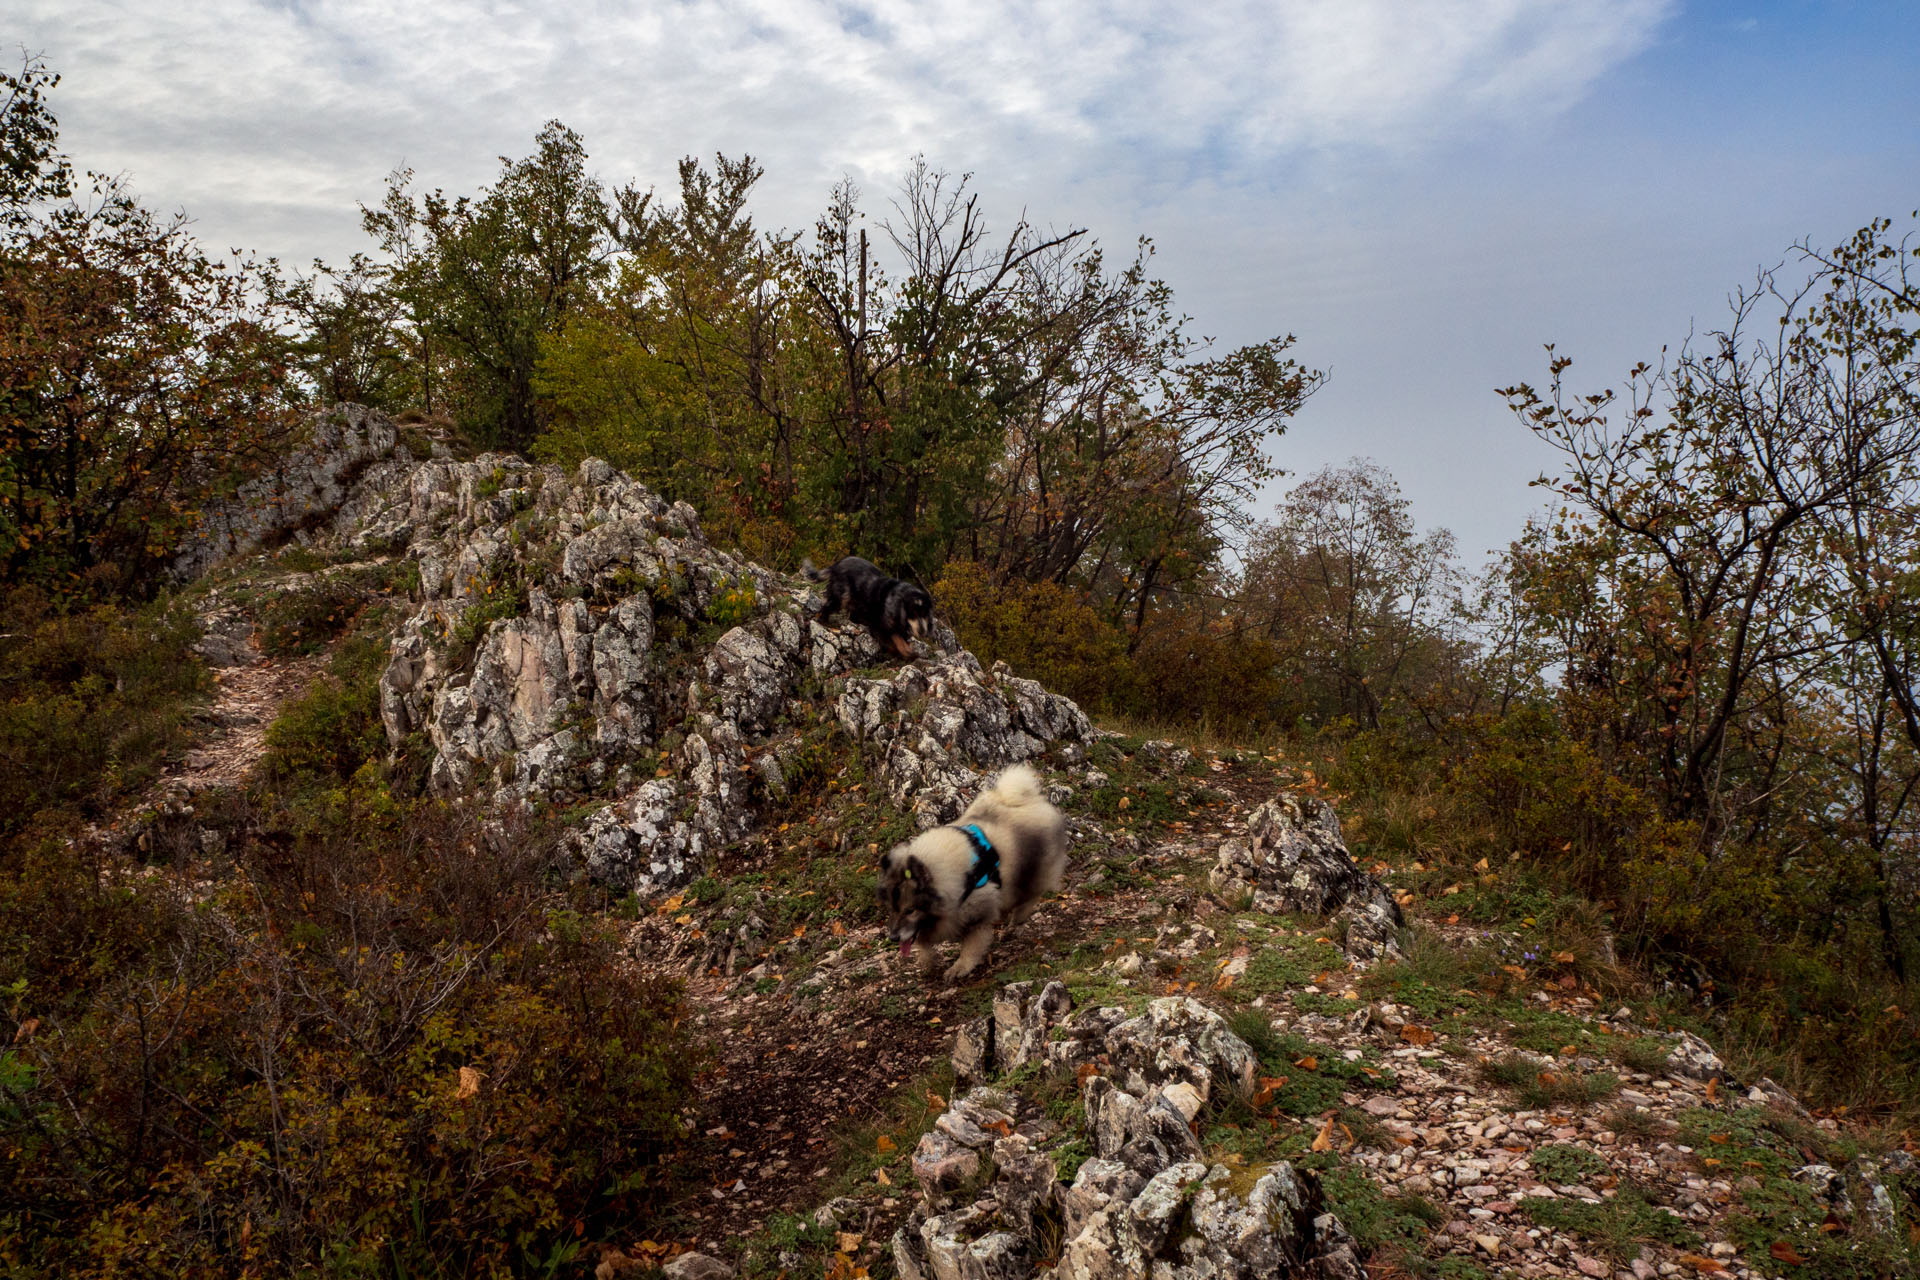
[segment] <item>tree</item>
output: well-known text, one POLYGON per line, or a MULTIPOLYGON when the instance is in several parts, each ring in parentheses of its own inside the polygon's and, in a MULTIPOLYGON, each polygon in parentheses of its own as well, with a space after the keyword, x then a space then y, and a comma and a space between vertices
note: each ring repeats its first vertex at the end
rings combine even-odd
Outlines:
POLYGON ((1376 464, 1356 458, 1341 468, 1327 468, 1292 489, 1278 508, 1276 523, 1259 530, 1250 548, 1243 575, 1244 610, 1274 643, 1297 686, 1307 691, 1305 709, 1321 719, 1344 715, 1363 728, 1378 728, 1384 708, 1463 662, 1464 646, 1446 627, 1461 599, 1462 582, 1451 533, 1441 528, 1419 536, 1407 503, 1389 472, 1376 464))
MULTIPOLYGON (((363 223, 387 256, 394 295, 406 309, 423 343, 442 347, 452 359, 450 396, 461 423, 482 443, 515 449, 528 449, 546 423, 545 409, 533 386, 542 341, 559 331, 608 273, 611 245, 606 233, 607 211, 602 186, 586 172, 587 155, 581 137, 555 119, 539 133, 535 154, 517 162, 504 159, 500 179, 479 197, 448 198, 440 189, 417 199, 409 193, 410 172, 394 174, 380 208, 363 208, 363 223)), ((423 379, 434 370, 423 346, 423 379)))
POLYGON ((21 76, 12 77, 0 142, 7 168, 0 226, 0 556, 8 582, 36 581, 65 593, 85 584, 117 588, 145 584, 201 503, 266 454, 289 427, 280 341, 257 268, 212 261, 190 240, 183 219, 162 219, 139 205, 116 181, 96 177, 85 204, 71 198, 70 165, 55 149, 54 123, 40 94, 56 81, 31 61, 21 76))

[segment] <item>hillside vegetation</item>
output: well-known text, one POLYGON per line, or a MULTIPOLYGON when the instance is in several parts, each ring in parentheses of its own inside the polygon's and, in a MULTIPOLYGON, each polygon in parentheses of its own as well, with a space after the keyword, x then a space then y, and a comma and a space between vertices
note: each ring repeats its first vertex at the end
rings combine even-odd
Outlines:
MULTIPOLYGON (((1220 353, 1195 337, 1141 245, 1116 265, 1083 231, 991 226, 968 183, 917 161, 877 225, 845 183, 809 235, 753 226, 753 160, 685 161, 668 196, 593 178, 583 140, 556 122, 477 194, 423 192, 403 173, 364 212, 370 256, 292 276, 273 263, 216 260, 112 181, 79 178, 57 145, 55 77, 33 60, 5 79, 0 181, 0 1247, 10 1275, 623 1275, 697 1245, 754 1275, 885 1275, 970 1203, 1018 1218, 1025 1266, 1060 1263, 1069 1221, 1010 1200, 1014 1163, 936 1186, 913 1153, 978 1084, 1062 1185, 1099 1154, 1082 1067, 1113 1068, 1106 1014, 1188 996, 1217 1013, 1259 1064, 1252 1087, 1189 1117, 1201 1169, 1296 1170, 1374 1272, 1641 1275, 1636 1266, 1762 1274, 1910 1274, 1909 1129, 1920 1109, 1916 860, 1920 246, 1883 218, 1826 251, 1808 242, 1738 295, 1724 324, 1610 392, 1576 393, 1565 355, 1504 395, 1517 424, 1557 450, 1551 510, 1483 571, 1468 572, 1444 530, 1420 531, 1386 468, 1362 459, 1302 480, 1267 514, 1252 505, 1285 458, 1283 430, 1322 382, 1285 336, 1220 353), (985 774, 1018 758, 1039 763, 1074 827, 1070 885, 967 986, 941 990, 886 964, 870 883, 877 850, 957 811, 985 774), (1268 910, 1213 875, 1220 850, 1279 794, 1331 800, 1344 847, 1405 915, 1384 955, 1308 909, 1268 910), (852 552, 930 587, 944 627, 911 664, 886 664, 859 630, 809 623, 799 565, 852 552), (1087 1056, 954 1080, 954 1031, 1003 1003, 1018 1022, 1053 980, 1083 1020, 1045 1022, 1087 1056)), ((1320 1227, 1303 1268, 1339 1251, 1320 1227)))

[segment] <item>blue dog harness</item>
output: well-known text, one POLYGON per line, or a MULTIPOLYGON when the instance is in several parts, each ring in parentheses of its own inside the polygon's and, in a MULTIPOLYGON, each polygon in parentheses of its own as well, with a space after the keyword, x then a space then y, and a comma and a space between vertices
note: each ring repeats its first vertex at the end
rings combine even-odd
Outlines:
POLYGON ((974 849, 974 860, 961 899, 962 903, 975 891, 991 883, 997 886, 1001 884, 999 853, 976 823, 954 828, 967 836, 974 849))

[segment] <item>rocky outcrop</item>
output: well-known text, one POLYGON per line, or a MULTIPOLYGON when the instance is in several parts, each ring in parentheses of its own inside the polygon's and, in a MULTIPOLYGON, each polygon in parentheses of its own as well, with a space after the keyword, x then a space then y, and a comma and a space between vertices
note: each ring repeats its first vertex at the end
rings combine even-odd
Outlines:
POLYGON ((1337 917, 1346 923, 1346 948, 1350 957, 1362 962, 1399 956, 1398 931, 1404 924, 1403 914, 1384 885, 1354 863, 1342 838, 1337 815, 1328 801, 1284 792, 1248 815, 1245 838, 1223 841, 1209 879, 1216 892, 1227 898, 1248 897, 1255 909, 1267 912, 1294 912, 1337 917))
POLYGON ((1137 1017, 1115 1007, 1073 1011, 1065 987, 1056 981, 1035 992, 1031 983, 1007 984, 996 997, 992 1014, 962 1029, 956 1045, 955 1073, 965 1083, 1036 1065, 1080 1078, 1083 1121, 1078 1131, 1061 1131, 1016 1091, 979 1082, 938 1119, 913 1156, 921 1203, 891 1242, 896 1270, 903 1280, 1025 1280, 1049 1265, 1054 1275, 1084 1280, 1150 1276, 1165 1280, 1220 1280, 1287 1275, 1360 1277, 1351 1239, 1324 1207, 1312 1178, 1283 1161, 1248 1171, 1206 1161, 1194 1132, 1218 1091, 1252 1092, 1256 1058, 1218 1013, 1184 996, 1155 1000, 1137 1017), (1068 1180, 1061 1179, 1054 1154, 1069 1149, 1085 1156, 1068 1180))
POLYGON ((987 673, 971 654, 948 644, 946 653, 936 661, 905 666, 883 679, 849 679, 836 708, 841 725, 857 739, 882 748, 881 778, 895 804, 911 808, 927 826, 953 820, 980 787, 985 773, 1040 755, 1055 743, 1085 744, 1095 737, 1091 723, 1072 701, 1049 692, 1036 682, 1016 677, 1000 662, 987 673))
MULTIPOLYGON (((943 625, 915 661, 887 670, 873 638, 860 626, 825 627, 809 616, 810 586, 710 545, 691 506, 670 502, 593 458, 570 471, 505 455, 412 461, 383 415, 347 406, 312 422, 308 447, 209 516, 178 566, 183 576, 288 535, 352 557, 409 558, 419 569, 415 612, 397 628, 378 694, 391 749, 424 757, 430 787, 450 799, 479 795, 496 805, 569 810, 581 863, 597 880, 647 896, 695 878, 714 850, 752 830, 764 800, 780 794, 795 755, 836 727, 867 747, 888 798, 929 824, 954 817, 995 769, 1089 741, 1094 730, 1075 704, 1000 668, 986 672, 943 625)), ((210 641, 228 661, 246 657, 221 635, 210 641)))
POLYGON ((252 552, 283 538, 302 538, 327 525, 350 500, 352 486, 372 465, 383 460, 407 460, 404 448, 397 448, 395 427, 384 414, 356 405, 341 405, 307 420, 301 443, 268 470, 242 483, 232 497, 208 506, 176 555, 172 571, 181 581, 196 578, 222 559, 252 552))

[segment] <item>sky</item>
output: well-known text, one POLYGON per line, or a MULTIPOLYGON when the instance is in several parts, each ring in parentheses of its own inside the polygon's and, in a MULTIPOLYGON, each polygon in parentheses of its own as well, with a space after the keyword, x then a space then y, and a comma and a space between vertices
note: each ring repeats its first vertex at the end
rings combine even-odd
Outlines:
POLYGON ((1829 247, 1875 216, 1905 217, 1920 204, 1920 3, 1907 0, 1217 0, 1204 4, 1133 0, 947 0, 543 0, 193 0, 0 0, 0 32, 65 77, 53 98, 65 148, 84 167, 124 175, 148 204, 190 214, 203 241, 302 262, 369 249, 357 215, 399 167, 448 192, 476 192, 553 117, 582 133, 602 178, 671 190, 679 156, 752 153, 767 170, 752 208, 761 227, 810 227, 837 179, 852 177, 876 219, 912 155, 972 176, 991 220, 1086 228, 1119 255, 1145 234, 1182 310, 1222 349, 1291 332, 1301 361, 1331 374, 1275 447, 1274 460, 1296 479, 1359 455, 1394 473, 1422 527, 1450 527, 1470 563, 1514 538, 1542 498, 1528 483, 1555 461, 1508 413, 1495 388, 1544 376, 1546 342, 1575 359, 1571 383, 1596 390, 1724 318, 1729 295, 1804 239, 1829 247))

